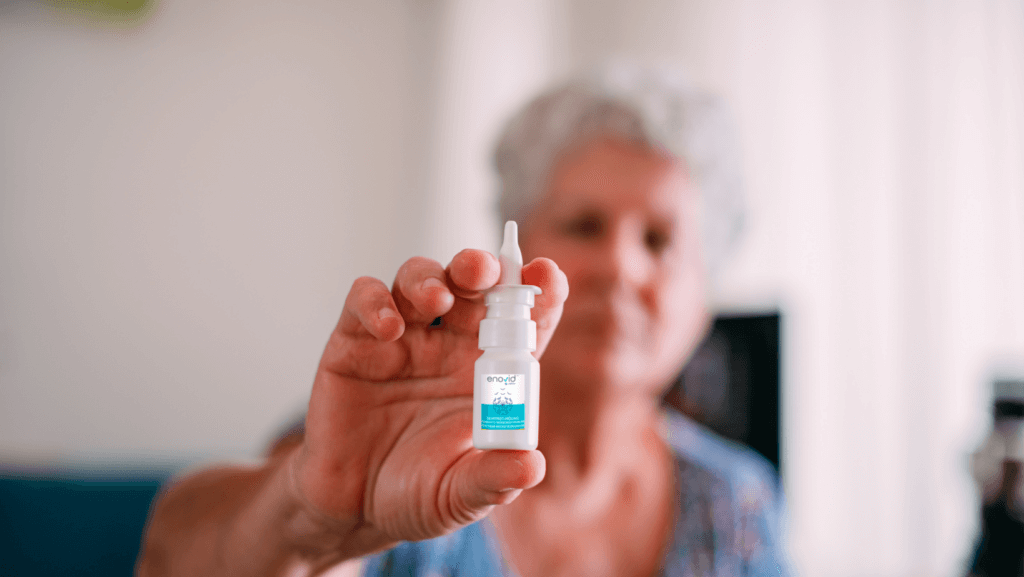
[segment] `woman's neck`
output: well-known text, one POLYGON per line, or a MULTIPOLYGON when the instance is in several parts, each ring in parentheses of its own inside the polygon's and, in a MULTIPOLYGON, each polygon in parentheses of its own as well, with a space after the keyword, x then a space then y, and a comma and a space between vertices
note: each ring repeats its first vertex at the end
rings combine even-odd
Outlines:
POLYGON ((595 387, 585 394, 563 394, 567 391, 587 390, 579 387, 567 387, 542 379, 547 385, 541 387, 540 441, 539 448, 547 458, 546 478, 536 489, 537 496, 547 493, 565 496, 594 491, 612 490, 631 474, 651 469, 650 455, 663 451, 664 446, 658 434, 659 401, 632 388, 595 387))

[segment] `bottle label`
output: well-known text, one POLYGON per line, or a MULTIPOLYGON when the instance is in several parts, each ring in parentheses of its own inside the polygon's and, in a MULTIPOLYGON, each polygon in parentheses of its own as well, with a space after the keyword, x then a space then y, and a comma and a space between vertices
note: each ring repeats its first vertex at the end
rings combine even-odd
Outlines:
POLYGON ((485 374, 480 377, 482 381, 483 401, 481 405, 481 429, 488 430, 525 430, 525 396, 526 376, 522 374, 485 374))

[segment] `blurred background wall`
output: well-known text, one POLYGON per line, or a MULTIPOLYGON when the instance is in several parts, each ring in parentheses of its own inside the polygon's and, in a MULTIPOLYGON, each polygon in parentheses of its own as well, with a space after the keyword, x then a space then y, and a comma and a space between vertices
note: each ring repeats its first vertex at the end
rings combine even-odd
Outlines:
POLYGON ((379 1, 329 2, 155 0, 139 21, 116 22, 54 4, 0 1, 0 462, 6 466, 177 467, 211 459, 255 457, 280 428, 301 414, 317 362, 352 280, 365 273, 389 280, 405 257, 421 253, 446 262, 459 248, 497 246, 488 148, 503 120, 524 98, 550 82, 613 56, 670 64, 729 99, 744 147, 750 214, 747 232, 713 297, 722 310, 780 309, 784 312, 782 473, 789 500, 791 547, 797 567, 806 575, 957 575, 975 538, 977 503, 965 462, 987 424, 989 371, 1024 358, 1024 10, 1019 2, 893 0, 861 2, 719 0, 379 1))

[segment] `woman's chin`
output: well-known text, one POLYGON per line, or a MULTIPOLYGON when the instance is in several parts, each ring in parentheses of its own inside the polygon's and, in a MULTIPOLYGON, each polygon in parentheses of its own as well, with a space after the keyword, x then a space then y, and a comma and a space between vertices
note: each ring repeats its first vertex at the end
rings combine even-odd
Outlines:
POLYGON ((550 345, 540 362, 545 375, 558 380, 558 384, 548 382, 543 385, 558 387, 566 392, 584 393, 589 396, 603 395, 619 396, 625 393, 645 393, 645 389, 650 389, 649 393, 656 396, 661 387, 651 381, 650 368, 651 360, 635 347, 602 339, 584 337, 550 345))

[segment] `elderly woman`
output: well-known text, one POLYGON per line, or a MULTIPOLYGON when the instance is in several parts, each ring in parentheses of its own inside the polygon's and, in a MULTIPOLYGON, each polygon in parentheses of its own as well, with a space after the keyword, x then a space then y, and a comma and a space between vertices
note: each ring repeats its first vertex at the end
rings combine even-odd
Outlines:
POLYGON ((472 447, 472 383, 483 292, 499 281, 499 263, 490 253, 464 250, 446 267, 425 258, 412 258, 401 267, 390 290, 380 279, 360 278, 352 286, 315 378, 304 428, 278 443, 260 469, 214 469, 177 482, 154 508, 139 568, 142 575, 524 575, 777 575, 785 573, 776 530, 776 484, 768 466, 752 452, 732 446, 660 404, 660 399, 709 325, 705 296, 709 265, 731 238, 738 218, 735 179, 723 171, 721 118, 714 100, 654 76, 636 75, 572 83, 537 97, 510 122, 496 150, 503 217, 519 220, 524 282, 543 288, 533 312, 541 361, 540 445, 537 451, 481 451, 472 447))

